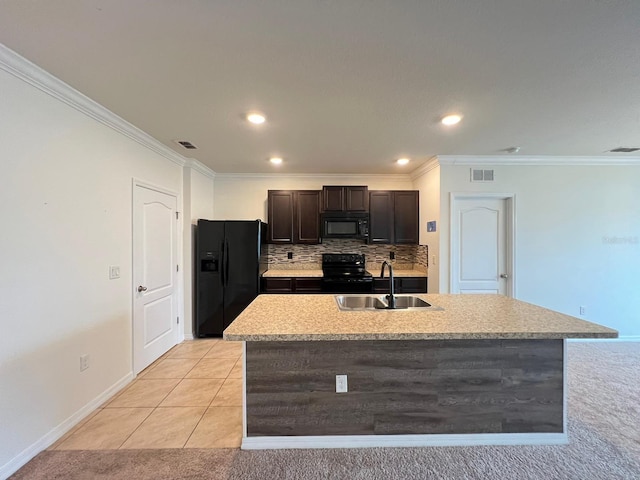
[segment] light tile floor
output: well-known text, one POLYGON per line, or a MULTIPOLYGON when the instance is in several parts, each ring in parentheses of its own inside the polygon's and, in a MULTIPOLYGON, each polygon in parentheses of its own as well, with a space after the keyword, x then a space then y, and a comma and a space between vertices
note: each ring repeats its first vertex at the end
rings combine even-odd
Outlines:
POLYGON ((76 426, 49 449, 61 450, 168 448, 236 448, 240 446, 242 433, 242 343, 223 341, 219 339, 200 339, 184 342, 176 346, 147 368, 130 384, 76 426))

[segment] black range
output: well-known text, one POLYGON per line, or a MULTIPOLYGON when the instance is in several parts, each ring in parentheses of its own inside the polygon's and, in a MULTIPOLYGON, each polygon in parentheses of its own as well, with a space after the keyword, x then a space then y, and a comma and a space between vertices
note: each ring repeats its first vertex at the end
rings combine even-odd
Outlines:
POLYGON ((365 254, 322 254, 322 268, 323 272, 322 285, 322 291, 328 293, 371 293, 373 290, 373 282, 372 275, 365 270, 365 254))

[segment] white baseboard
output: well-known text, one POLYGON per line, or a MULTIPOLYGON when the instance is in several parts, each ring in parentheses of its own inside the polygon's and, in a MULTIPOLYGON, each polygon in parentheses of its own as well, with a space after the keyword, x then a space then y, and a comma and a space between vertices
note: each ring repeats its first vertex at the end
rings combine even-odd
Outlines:
POLYGON ((47 448, 54 443, 94 410, 99 407, 116 393, 133 380, 133 373, 130 372, 115 383, 101 394, 89 402, 57 426, 51 430, 31 445, 26 448, 16 456, 0 467, 0 479, 6 478, 14 473, 28 462, 39 453, 47 448))
POLYGON ((568 443, 568 435, 564 433, 494 433, 490 434, 435 434, 413 435, 356 435, 334 436, 285 436, 263 437, 243 437, 241 448, 247 450, 270 449, 364 448, 379 447, 420 447, 453 446, 508 445, 559 445, 568 443))
POLYGON ((184 335, 184 339, 185 341, 194 340, 195 338, 193 334, 185 333, 184 335))
POLYGON ((640 335, 634 335, 630 336, 621 336, 617 338, 576 338, 566 339, 570 343, 582 343, 599 342, 597 343, 606 342, 640 342, 640 335))

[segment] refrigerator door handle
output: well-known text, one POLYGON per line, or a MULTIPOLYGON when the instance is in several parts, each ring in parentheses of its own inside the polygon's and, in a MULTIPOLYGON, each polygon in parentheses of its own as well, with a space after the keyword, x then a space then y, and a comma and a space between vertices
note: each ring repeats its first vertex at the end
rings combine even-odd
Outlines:
POLYGON ((228 284, 229 278, 229 244, 227 240, 225 249, 226 259, 224 265, 224 274, 226 278, 225 279, 225 285, 228 284))
POLYGON ((225 284, 225 274, 224 276, 225 268, 225 243, 224 239, 221 245, 221 249, 220 270, 220 277, 222 286, 226 285, 225 284))

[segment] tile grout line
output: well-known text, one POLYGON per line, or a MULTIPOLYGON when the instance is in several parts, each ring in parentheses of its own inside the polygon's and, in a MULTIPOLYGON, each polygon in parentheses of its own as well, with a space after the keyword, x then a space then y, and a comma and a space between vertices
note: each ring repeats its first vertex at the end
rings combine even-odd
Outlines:
MULTIPOLYGON (((233 366, 232 368, 220 385, 220 386, 212 398, 205 410, 202 416, 194 428, 185 442, 182 448, 184 449, 198 427, 204 418, 209 409, 212 408, 211 405, 222 388, 224 384, 229 377, 230 374, 233 369, 233 366)), ((241 359, 239 357, 238 361, 241 359)), ((235 367, 235 362, 234 365, 235 367)))
MULTIPOLYGON (((196 430, 202 421, 215 397, 218 393, 224 382, 224 380, 218 389, 207 406, 206 406, 202 415, 185 441, 181 448, 184 449, 193 435, 196 430)), ((204 359, 206 356, 217 342, 216 341, 208 351, 205 354, 200 360, 204 359)), ((196 366, 201 362, 199 361, 196 366)))
MULTIPOLYGON (((148 414, 140 423, 123 441, 116 449, 119 451, 126 442, 140 427, 151 415, 155 410, 155 408, 152 408, 152 409, 148 414)), ((149 408, 147 407, 136 407, 139 408, 149 408)))
MULTIPOLYGON (((134 429, 120 445, 117 449, 120 450, 126 442, 144 423, 159 407, 162 402, 174 391, 184 378, 184 375, 176 384, 158 403, 136 428, 134 429)), ((161 362, 164 358, 158 360, 161 362)))

